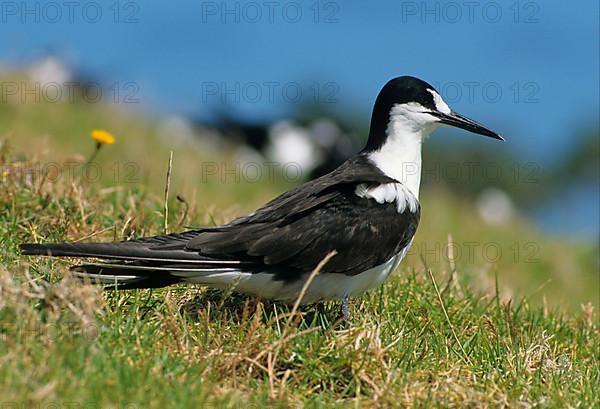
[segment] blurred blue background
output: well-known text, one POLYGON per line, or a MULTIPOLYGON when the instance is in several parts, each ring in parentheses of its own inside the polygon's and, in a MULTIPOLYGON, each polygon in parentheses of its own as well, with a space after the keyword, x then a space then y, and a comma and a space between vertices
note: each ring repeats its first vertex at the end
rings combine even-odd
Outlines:
POLYGON ((463 132, 447 132, 435 139, 444 146, 477 146, 492 156, 500 151, 523 163, 536 162, 546 183, 530 187, 539 192, 561 186, 550 198, 538 202, 531 213, 541 226, 555 232, 567 231, 597 238, 600 227, 597 155, 599 120, 599 52, 598 3, 574 4, 557 0, 540 2, 416 2, 380 1, 375 4, 355 1, 333 2, 209 2, 181 0, 176 3, 146 0, 142 2, 75 2, 72 9, 59 2, 55 8, 36 2, 3 2, 0 29, 0 62, 8 66, 23 65, 52 52, 67 60, 78 73, 112 84, 136 83, 136 108, 161 115, 178 114, 209 122, 224 112, 243 121, 262 123, 295 116, 308 100, 343 118, 354 118, 367 123, 376 93, 387 80, 398 75, 415 75, 436 86, 454 109, 480 121, 505 136, 509 141, 500 148, 463 132), (299 88, 304 97, 299 101, 281 93, 299 88), (274 85, 272 98, 266 83, 274 85), (259 96, 252 84, 258 84, 259 96))

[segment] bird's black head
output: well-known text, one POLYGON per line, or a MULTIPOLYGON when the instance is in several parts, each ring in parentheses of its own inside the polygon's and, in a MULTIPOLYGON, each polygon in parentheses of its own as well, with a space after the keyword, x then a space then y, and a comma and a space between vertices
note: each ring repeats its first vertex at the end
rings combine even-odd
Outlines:
POLYGON ((433 86, 422 80, 411 76, 402 76, 393 79, 387 82, 378 95, 376 102, 376 107, 389 108, 388 111, 396 104, 417 103, 428 109, 434 110, 436 108, 433 95, 431 91, 437 92, 433 86))
POLYGON ((389 131, 390 121, 396 120, 406 127, 406 131, 426 135, 437 127, 444 125, 458 127, 476 133, 502 140, 501 136, 479 124, 451 110, 434 87, 422 80, 409 76, 401 76, 387 82, 378 95, 373 110, 369 138, 365 151, 371 151, 379 149, 386 141, 389 131))

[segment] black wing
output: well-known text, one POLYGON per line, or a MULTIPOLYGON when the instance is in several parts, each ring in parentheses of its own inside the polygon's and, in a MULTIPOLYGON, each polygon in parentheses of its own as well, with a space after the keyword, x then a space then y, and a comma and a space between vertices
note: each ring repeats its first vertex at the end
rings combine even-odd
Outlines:
POLYGON ((357 184, 399 183, 384 175, 364 157, 357 156, 344 164, 335 171, 280 196, 248 216, 238 219, 227 225, 202 231, 187 243, 186 249, 196 251, 204 256, 234 259, 262 266, 266 264, 273 267, 280 279, 287 280, 297 278, 299 274, 312 271, 323 258, 333 250, 338 252, 324 267, 323 272, 354 275, 385 262, 409 244, 416 231, 419 219, 419 208, 413 213, 407 209, 402 213, 398 213, 396 203, 378 203, 374 200, 357 196, 355 192, 357 184))
POLYGON ((384 175, 363 156, 355 156, 330 174, 306 183, 279 196, 248 216, 239 218, 224 226, 197 229, 181 233, 112 243, 82 243, 26 244, 21 246, 22 254, 77 257, 90 257, 120 261, 116 264, 86 264, 73 267, 76 271, 107 276, 134 272, 137 278, 122 288, 137 288, 166 285, 179 281, 168 274, 169 270, 188 270, 200 274, 224 268, 237 268, 251 272, 271 271, 281 280, 294 280, 301 274, 312 271, 323 258, 334 249, 338 253, 325 267, 323 271, 354 275, 384 262, 408 245, 416 230, 419 219, 419 208, 414 213, 407 210, 399 214, 394 203, 379 204, 375 200, 358 197, 354 192, 358 184, 374 185, 399 182, 384 175))

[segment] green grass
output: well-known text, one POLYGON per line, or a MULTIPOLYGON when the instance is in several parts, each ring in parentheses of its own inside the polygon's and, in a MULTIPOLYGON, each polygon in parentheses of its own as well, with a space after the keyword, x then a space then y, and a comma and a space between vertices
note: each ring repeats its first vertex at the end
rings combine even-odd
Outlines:
POLYGON ((77 401, 81 407, 145 408, 150 407, 344 407, 600 407, 597 249, 593 243, 566 242, 542 235, 521 219, 504 226, 486 226, 474 217, 468 200, 453 197, 441 188, 426 187, 423 197, 423 217, 413 252, 384 286, 350 302, 351 321, 345 326, 335 322, 338 305, 329 302, 322 310, 305 306, 292 316, 292 308, 195 287, 178 286, 154 291, 104 292, 68 277, 69 260, 22 257, 17 244, 28 241, 109 240, 163 233, 163 196, 168 150, 174 149, 173 180, 169 205, 169 230, 181 230, 188 226, 225 222, 290 187, 291 183, 222 183, 215 179, 197 185, 202 160, 234 161, 226 145, 207 152, 190 142, 176 144, 159 138, 155 122, 117 113, 109 107, 74 104, 0 104, 0 163, 63 162, 68 159, 85 160, 94 149, 87 134, 91 128, 107 128, 117 135, 116 145, 103 147, 96 160, 105 169, 112 163, 135 162, 139 168, 139 182, 130 184, 107 176, 94 184, 65 177, 50 183, 4 172, 0 181, 0 397, 3 407, 67 407, 77 401), (483 253, 446 255, 448 236, 459 245, 476 240, 480 248, 492 242, 503 250, 503 256, 491 262, 483 253), (522 254, 527 243, 537 246, 533 260, 522 254), (174 198, 179 193, 186 203, 174 198))

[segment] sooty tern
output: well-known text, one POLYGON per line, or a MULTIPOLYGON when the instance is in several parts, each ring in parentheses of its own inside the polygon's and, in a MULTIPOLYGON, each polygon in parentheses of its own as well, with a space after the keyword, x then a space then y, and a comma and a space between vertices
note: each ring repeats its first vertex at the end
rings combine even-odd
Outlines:
POLYGON ((307 288, 302 303, 312 303, 333 299, 342 300, 342 315, 348 317, 347 302, 349 297, 357 296, 383 283, 400 262, 410 245, 419 223, 420 205, 418 200, 421 171, 421 144, 434 129, 446 125, 502 140, 500 135, 465 117, 452 111, 433 87, 420 79, 404 76, 390 80, 381 90, 374 105, 368 141, 364 149, 331 172, 280 195, 254 212, 221 226, 200 228, 179 233, 118 242, 92 243, 25 244, 21 245, 22 254, 92 258, 106 260, 73 266, 75 274, 117 289, 154 288, 179 283, 197 283, 220 288, 234 287, 235 291, 277 301, 294 302, 311 272, 332 251, 337 251, 307 288))

